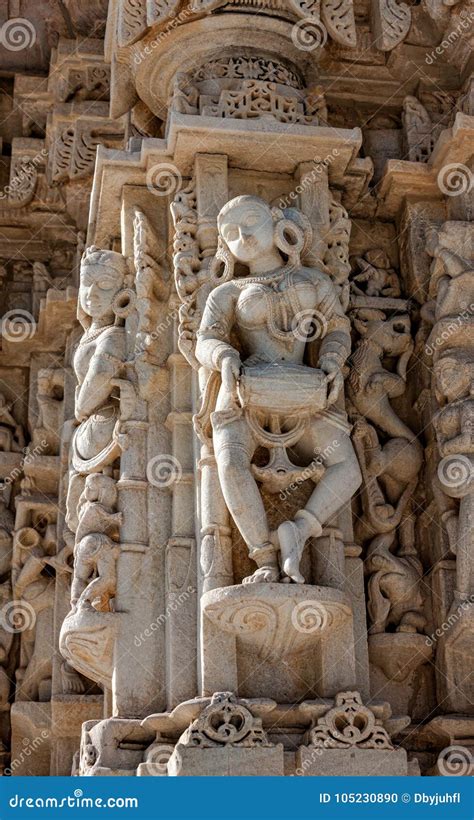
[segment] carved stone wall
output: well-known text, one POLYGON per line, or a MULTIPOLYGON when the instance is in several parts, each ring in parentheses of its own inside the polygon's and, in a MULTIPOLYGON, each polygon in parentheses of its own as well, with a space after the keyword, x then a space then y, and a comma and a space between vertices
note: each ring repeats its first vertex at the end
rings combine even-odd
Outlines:
POLYGON ((474 449, 473 445, 474 307, 472 7, 469 3, 313 0, 169 0, 157 4, 141 0, 56 4, 25 0, 0 11, 0 53, 3 63, 0 128, 0 766, 4 775, 127 775, 131 776, 389 774, 470 774, 473 757, 474 449))

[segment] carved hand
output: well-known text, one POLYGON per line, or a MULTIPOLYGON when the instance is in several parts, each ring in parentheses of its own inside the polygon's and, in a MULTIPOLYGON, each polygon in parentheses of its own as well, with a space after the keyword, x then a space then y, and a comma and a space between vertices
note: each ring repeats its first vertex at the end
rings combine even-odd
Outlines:
POLYGON ((319 368, 325 372, 327 376, 327 382, 331 385, 328 396, 327 404, 330 405, 334 404, 337 400, 344 385, 344 378, 339 364, 334 360, 328 357, 323 357, 319 363, 319 368))
POLYGON ((226 391, 231 394, 236 394, 236 389, 237 381, 239 378, 241 370, 241 362, 239 354, 236 352, 227 354, 223 358, 221 368, 222 383, 226 391))

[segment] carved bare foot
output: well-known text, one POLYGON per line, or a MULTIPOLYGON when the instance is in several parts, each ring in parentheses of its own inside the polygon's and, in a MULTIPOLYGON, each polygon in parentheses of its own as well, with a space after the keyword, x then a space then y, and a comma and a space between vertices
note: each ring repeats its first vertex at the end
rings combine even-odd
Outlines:
POLYGON ((299 569, 300 562, 304 547, 304 540, 297 525, 292 521, 284 521, 278 528, 278 535, 280 547, 282 569, 290 579, 297 583, 304 583, 305 580, 299 569))
POLYGON ((260 583, 268 583, 277 582, 280 577, 280 571, 277 565, 269 564, 258 568, 253 574, 243 579, 243 584, 260 583))

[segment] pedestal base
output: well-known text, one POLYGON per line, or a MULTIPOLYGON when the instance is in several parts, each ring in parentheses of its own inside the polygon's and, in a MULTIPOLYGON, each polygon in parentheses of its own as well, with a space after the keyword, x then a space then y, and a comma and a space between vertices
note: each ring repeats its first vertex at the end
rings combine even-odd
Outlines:
POLYGON ((258 697, 262 692, 280 702, 293 702, 303 698, 332 696, 339 690, 355 686, 355 669, 352 615, 348 597, 339 590, 326 587, 276 583, 232 586, 209 591, 202 598, 202 629, 203 695, 221 690, 236 691, 240 697, 258 697))

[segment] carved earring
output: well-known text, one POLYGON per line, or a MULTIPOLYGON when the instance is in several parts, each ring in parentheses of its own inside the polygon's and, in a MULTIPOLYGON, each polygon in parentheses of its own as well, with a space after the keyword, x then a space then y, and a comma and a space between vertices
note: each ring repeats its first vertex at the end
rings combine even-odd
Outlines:
POLYGON ((300 255, 304 245, 304 235, 302 229, 292 221, 284 218, 276 222, 274 233, 274 241, 279 250, 287 256, 290 264, 297 266, 301 264, 300 255))
POLYGON ((219 235, 216 253, 211 262, 210 267, 210 272, 216 285, 229 281, 233 278, 234 272, 234 260, 231 253, 220 236, 219 235), (220 270, 223 262, 224 269, 220 270))
POLYGON ((112 303, 112 309, 116 317, 121 319, 126 318, 129 316, 135 307, 136 301, 136 295, 134 290, 130 288, 122 288, 116 295, 112 303))

